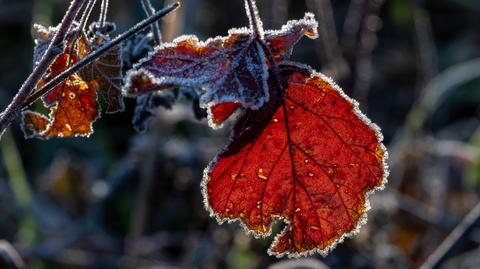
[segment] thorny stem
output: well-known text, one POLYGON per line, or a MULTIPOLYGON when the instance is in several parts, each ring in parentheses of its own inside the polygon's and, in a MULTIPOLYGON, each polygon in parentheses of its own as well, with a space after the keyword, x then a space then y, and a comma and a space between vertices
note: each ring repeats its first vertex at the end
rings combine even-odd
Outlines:
POLYGON ((15 118, 24 105, 30 94, 49 67, 56 58, 62 51, 61 46, 71 26, 85 2, 86 0, 73 0, 64 16, 60 25, 44 55, 37 65, 18 91, 12 101, 4 111, 0 115, 0 137, 15 118))
POLYGON ((100 47, 94 52, 81 60, 47 83, 40 89, 29 97, 27 101, 21 106, 21 109, 28 107, 30 105, 43 95, 49 93, 54 87, 73 74, 94 61, 103 55, 111 49, 115 47, 121 43, 125 40, 131 37, 148 26, 162 17, 169 14, 180 6, 178 2, 157 12, 152 16, 142 21, 136 25, 132 28, 113 39, 111 42, 107 43, 100 47))

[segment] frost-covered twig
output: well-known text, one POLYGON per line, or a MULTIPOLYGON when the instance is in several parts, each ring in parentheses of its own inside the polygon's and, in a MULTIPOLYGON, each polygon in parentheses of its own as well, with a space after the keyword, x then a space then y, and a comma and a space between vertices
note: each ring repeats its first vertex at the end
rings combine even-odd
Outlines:
POLYGON ((7 268, 11 268, 18 269, 25 268, 25 264, 21 257, 16 250, 8 241, 4 240, 0 240, 0 264, 7 267, 7 268))
MULTIPOLYGON (((158 21, 154 22, 153 22, 151 26, 153 35, 154 35, 154 39, 156 43, 156 45, 160 45, 162 43, 162 39, 159 25, 158 21)), ((148 17, 153 16, 153 15, 156 11, 149 0, 141 0, 142 5, 145 12, 148 17)))
POLYGON ((20 88, 10 104, 8 106, 0 115, 0 137, 13 120, 14 120, 22 108, 31 93, 55 59, 62 51, 62 44, 71 26, 83 5, 88 0, 73 0, 63 18, 58 30, 54 36, 49 46, 41 60, 37 64, 32 72, 20 88))
POLYGON ((246 0, 246 7, 249 19, 250 25, 251 30, 252 29, 253 33, 257 39, 259 38, 263 38, 263 29, 262 22, 259 20, 258 15, 258 9, 254 0, 246 0))
MULTIPOLYGON (((263 26, 258 14, 258 10, 256 4, 254 0, 245 0, 246 8, 250 23, 250 28, 252 29, 254 36, 259 44, 260 44, 269 64, 271 65, 271 72, 274 79, 278 87, 278 91, 279 95, 283 95, 282 86, 280 76, 277 65, 274 59, 272 52, 263 39, 263 26)), ((282 96, 280 99, 284 97, 282 96)))
POLYGON ((83 31, 85 30, 87 22, 89 19, 95 5, 97 0, 89 0, 89 1, 82 14, 79 25, 80 25, 80 29, 83 31))
POLYGON ((28 98, 28 101, 24 103, 23 108, 27 107, 34 102, 39 98, 53 89, 57 85, 74 73, 78 71, 82 68, 86 66, 100 57, 106 53, 111 49, 115 47, 121 43, 125 40, 133 36, 151 24, 155 22, 160 18, 168 14, 178 8, 180 5, 178 2, 166 8, 159 11, 152 16, 144 20, 136 25, 132 28, 113 39, 111 42, 105 44, 99 48, 94 52, 81 60, 47 83, 40 89, 28 98))

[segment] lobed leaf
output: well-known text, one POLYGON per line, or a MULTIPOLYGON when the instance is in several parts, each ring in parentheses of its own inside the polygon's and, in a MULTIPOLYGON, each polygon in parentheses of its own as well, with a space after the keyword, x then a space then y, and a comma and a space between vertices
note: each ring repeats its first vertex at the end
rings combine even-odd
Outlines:
MULTIPOLYGON (((201 42, 194 36, 185 36, 178 38, 171 43, 166 43, 159 47, 145 59, 135 66, 127 76, 124 90, 128 96, 136 96, 154 91, 178 87, 186 87, 201 88, 205 91, 201 98, 201 105, 210 109, 224 103, 237 103, 242 107, 256 110, 263 106, 269 99, 268 78, 268 67, 262 48, 250 30, 244 29, 231 29, 227 37, 218 37, 201 42)), ((314 19, 312 14, 307 13, 303 19, 288 22, 280 31, 265 31, 265 40, 278 61, 288 58, 295 43, 304 35, 315 38, 317 23, 314 19)), ((218 121, 218 125, 235 111, 231 109, 230 114, 226 114, 218 121)))
POLYGON ((211 39, 203 43, 193 36, 185 36, 178 38, 171 43, 167 43, 159 47, 145 60, 134 67, 134 71, 130 72, 127 76, 126 91, 127 95, 134 96, 154 91, 178 87, 197 87, 202 88, 206 91, 201 100, 203 104, 210 105, 232 101, 241 102, 245 107, 258 108, 263 104, 268 95, 268 87, 265 82, 268 75, 263 52, 255 40, 243 30, 231 30, 229 37, 211 39))
MULTIPOLYGON (((205 170, 202 186, 207 209, 219 222, 239 220, 247 230, 257 236, 269 236, 274 219, 283 219, 287 226, 275 239, 269 251, 272 255, 295 257, 316 252, 325 254, 344 238, 357 231, 360 225, 365 222, 365 213, 368 209, 368 196, 373 190, 383 188, 388 173, 385 165, 386 153, 378 127, 370 122, 358 109, 357 103, 349 98, 330 80, 319 73, 294 66, 282 66, 281 73, 284 79, 284 95, 271 93, 272 99, 258 111, 248 110, 235 124, 230 143, 205 170)), ((270 81, 270 89, 279 89, 270 81)))

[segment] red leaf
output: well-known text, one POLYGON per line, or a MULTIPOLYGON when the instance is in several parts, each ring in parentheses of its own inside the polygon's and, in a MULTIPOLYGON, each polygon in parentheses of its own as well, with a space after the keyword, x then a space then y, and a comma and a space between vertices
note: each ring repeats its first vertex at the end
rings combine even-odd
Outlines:
POLYGON ((265 41, 270 49, 273 55, 275 60, 278 62, 289 59, 291 53, 294 46, 300 39, 304 35, 310 38, 314 39, 318 37, 318 31, 317 33, 318 24, 314 17, 313 13, 306 13, 303 19, 299 20, 292 20, 288 22, 278 31, 274 31, 270 30, 265 32, 265 41))
MULTIPOLYGON (((49 68, 47 73, 39 83, 38 88, 39 88, 66 70, 71 66, 90 53, 91 51, 88 41, 83 35, 76 37, 76 34, 71 33, 67 36, 67 40, 64 52, 58 56, 49 68), (72 44, 74 46, 72 49, 72 44)), ((58 101, 62 91, 63 87, 56 87, 56 88, 43 96, 42 99, 44 103, 47 107, 51 106, 58 101)), ((46 39, 45 42, 49 42, 46 39)))
MULTIPOLYGON (((205 171, 202 187, 207 209, 219 222, 239 220, 247 230, 257 236, 269 236, 273 219, 282 219, 287 225, 281 234, 277 235, 269 251, 272 255, 295 257, 316 252, 325 254, 346 237, 358 231, 360 225, 365 222, 365 213, 368 209, 367 196, 373 190, 382 188, 387 176, 385 147, 381 144, 382 137, 377 128, 358 109, 357 103, 346 96, 332 81, 320 74, 297 67, 283 67, 282 75, 289 82, 284 82, 286 91, 285 99, 271 91, 272 99, 258 111, 248 110, 235 126, 231 142, 209 166, 205 171)), ((276 88, 274 84, 270 84, 272 89, 276 88)))
MULTIPOLYGON (((242 29, 231 29, 228 37, 218 37, 201 42, 194 36, 183 36, 158 48, 134 68, 127 76, 125 91, 130 97, 154 91, 177 87, 188 87, 203 88, 205 92, 200 99, 204 108, 227 102, 239 103, 244 107, 252 109, 259 109, 269 99, 268 81, 268 69, 263 51, 250 30, 242 29)), ((316 37, 316 31, 317 23, 314 19, 312 14, 307 13, 304 19, 289 22, 280 31, 265 31, 265 38, 277 61, 288 57, 293 46, 304 33, 311 37, 316 37)))
MULTIPOLYGON (((49 119, 38 113, 30 111, 26 111, 22 113, 22 127, 26 138, 32 138, 34 137, 46 139, 57 137, 88 136, 93 132, 92 125, 99 115, 99 106, 97 100, 97 95, 98 83, 94 80, 89 83, 85 82, 79 75, 75 74, 56 86, 52 91, 42 97, 45 106, 50 108, 49 119)), ((47 73, 39 83, 38 88, 63 72, 70 66, 74 64, 91 52, 88 40, 82 35, 78 36, 73 32, 67 36, 66 46, 64 52, 57 57, 50 67, 47 73)), ((48 32, 50 34, 42 36, 47 40, 37 41, 36 51, 42 42, 48 43, 52 33, 48 32)), ((55 31, 55 28, 49 28, 49 31, 55 31)))

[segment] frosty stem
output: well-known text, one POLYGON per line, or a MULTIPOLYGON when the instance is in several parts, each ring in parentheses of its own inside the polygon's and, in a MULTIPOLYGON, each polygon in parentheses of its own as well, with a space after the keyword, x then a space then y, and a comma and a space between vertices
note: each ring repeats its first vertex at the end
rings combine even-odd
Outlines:
POLYGON ((106 53, 111 49, 115 47, 121 43, 125 40, 131 37, 158 20, 160 18, 170 13, 176 9, 181 5, 178 2, 170 6, 157 12, 153 15, 139 23, 132 28, 113 39, 111 42, 107 43, 100 47, 94 52, 81 60, 47 83, 40 89, 29 97, 25 103, 22 108, 24 108, 28 106, 37 100, 37 99, 51 91, 54 87, 82 68, 94 61, 106 53))
POLYGON ((275 61, 271 51, 264 41, 261 33, 262 25, 260 20, 258 16, 256 4, 254 0, 245 0, 246 5, 247 9, 247 13, 249 17, 252 30, 257 41, 261 46, 264 52, 271 67, 272 74, 278 87, 278 92, 280 99, 283 99, 283 93, 280 75, 278 71, 278 67, 275 61))
POLYGON ((62 44, 71 26, 83 5, 88 0, 73 0, 64 16, 60 25, 44 55, 37 65, 18 91, 12 101, 5 110, 5 111, 0 114, 0 138, 5 130, 15 118, 21 109, 31 93, 39 81, 59 54, 63 51, 62 44))
POLYGON ((247 12, 250 22, 250 26, 255 36, 255 38, 259 39, 263 38, 261 32, 263 32, 261 22, 258 17, 258 11, 256 4, 254 0, 247 0, 245 1, 246 5, 246 8, 247 12))
MULTIPOLYGON (((160 45, 162 42, 162 38, 158 21, 157 21, 153 23, 152 22, 151 29, 152 27, 152 32, 154 36, 154 39, 156 43, 156 45, 160 45)), ((148 17, 153 16, 153 15, 156 11, 149 0, 141 0, 142 5, 145 12, 148 17)))

